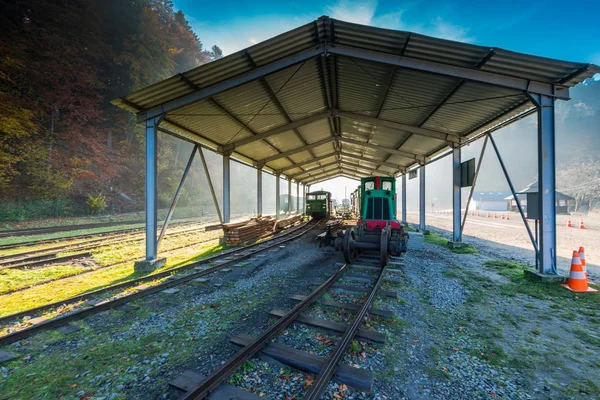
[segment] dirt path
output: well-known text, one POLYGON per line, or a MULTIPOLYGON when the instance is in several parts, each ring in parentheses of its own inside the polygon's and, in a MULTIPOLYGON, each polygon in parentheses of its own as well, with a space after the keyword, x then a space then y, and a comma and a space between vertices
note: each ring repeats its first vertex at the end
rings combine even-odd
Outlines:
MULTIPOLYGON (((534 252, 526 229, 519 215, 511 212, 509 220, 501 220, 501 213, 497 213, 498 218, 487 218, 487 212, 482 212, 480 217, 468 215, 463 238, 465 242, 484 248, 502 257, 530 264, 535 264, 534 252)), ((590 271, 595 276, 600 276, 600 218, 595 215, 585 218, 586 229, 570 228, 566 227, 567 216, 559 215, 557 219, 558 270, 565 274, 569 273, 572 250, 577 250, 580 246, 584 246, 586 253, 586 258, 590 271)), ((452 215, 434 214, 426 215, 426 223, 429 228, 436 228, 447 237, 452 231, 452 215)), ((408 213, 408 223, 417 224, 419 219, 418 213, 408 213)), ((580 217, 571 217, 572 222, 577 226, 580 217)), ((532 230, 534 225, 530 223, 532 230)))

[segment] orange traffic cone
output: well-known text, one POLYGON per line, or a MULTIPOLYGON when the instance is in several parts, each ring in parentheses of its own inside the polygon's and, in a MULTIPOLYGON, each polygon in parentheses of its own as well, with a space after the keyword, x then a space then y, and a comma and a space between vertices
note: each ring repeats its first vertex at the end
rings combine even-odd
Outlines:
POLYGON ((581 218, 579 225, 579 229, 585 229, 583 218, 581 218))
POLYGON ((583 269, 582 263, 578 251, 573 251, 570 274, 568 284, 563 284, 562 286, 574 292, 597 292, 597 290, 589 287, 588 282, 587 276, 583 269))
POLYGON ((480 217, 481 216, 479 211, 478 213, 477 211, 477 216, 480 217))
POLYGON ((506 220, 510 220, 509 214, 507 212, 506 219, 506 220))
POLYGON ((572 227, 572 223, 570 217, 568 217, 567 223, 567 227, 572 227))
POLYGON ((504 220, 505 218, 504 212, 501 216, 501 219, 504 220))
POLYGON ((473 216, 475 216, 475 213, 473 212, 470 214, 473 216))
POLYGON ((490 218, 491 216, 489 212, 487 214, 487 218, 490 218))
POLYGON ((497 213, 494 213, 494 219, 497 219, 497 213))
POLYGON ((586 266, 585 251, 583 246, 581 246, 578 251, 579 255, 583 270, 587 277, 588 275, 586 266))

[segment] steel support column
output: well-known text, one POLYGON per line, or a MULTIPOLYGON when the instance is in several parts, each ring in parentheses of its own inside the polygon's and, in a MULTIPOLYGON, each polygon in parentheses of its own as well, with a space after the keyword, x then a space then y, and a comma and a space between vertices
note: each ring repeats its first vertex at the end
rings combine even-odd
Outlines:
POLYGON ((420 193, 419 202, 419 218, 420 216, 419 225, 419 230, 424 232, 426 224, 425 213, 426 208, 425 195, 426 197, 425 190, 425 165, 419 166, 419 195, 420 193))
POLYGON ((540 248, 540 260, 538 272, 546 274, 557 274, 556 253, 557 253, 556 240, 556 194, 555 171, 555 99, 549 96, 533 95, 532 98, 538 110, 538 187, 540 226, 539 244, 540 248))
POLYGON ((157 189, 157 139, 158 127, 162 119, 162 115, 146 120, 146 215, 146 260, 153 261, 157 258, 157 189))
POLYGON ((157 251, 167 229, 175 207, 179 198, 184 184, 195 157, 198 146, 199 145, 195 145, 191 153, 187 164, 172 202, 163 225, 157 240, 157 251))
POLYGON ((296 182, 296 195, 297 193, 296 200, 296 213, 299 214, 300 214, 299 201, 300 187, 300 183, 298 182, 296 182))
POLYGON ((276 219, 279 219, 280 213, 280 176, 278 175, 276 175, 276 219))
POLYGON ((304 204, 304 212, 306 215, 306 211, 307 197, 308 193, 310 193, 310 189, 311 185, 310 184, 306 186, 305 187, 304 204))
POLYGON ((407 194, 406 190, 407 184, 407 178, 406 174, 402 174, 402 214, 401 218, 403 223, 407 224, 407 203, 406 205, 407 194))
POLYGON ((459 146, 453 146, 453 151, 452 149, 453 157, 452 159, 453 177, 453 242, 461 242, 461 169, 461 151, 459 146))
POLYGON ((291 212, 291 178, 288 178, 288 193, 287 210, 287 211, 288 216, 291 212))
POLYGON ((257 217, 261 217, 262 215, 262 176, 263 172, 262 169, 257 169, 257 217))
POLYGON ((223 159, 223 223, 230 223, 230 157, 224 154, 223 159))

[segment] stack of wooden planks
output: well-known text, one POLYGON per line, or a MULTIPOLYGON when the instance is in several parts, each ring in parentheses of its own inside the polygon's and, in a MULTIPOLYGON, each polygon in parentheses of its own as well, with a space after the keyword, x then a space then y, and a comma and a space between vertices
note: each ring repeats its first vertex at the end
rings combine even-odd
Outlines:
POLYGON ((287 229, 301 220, 301 215, 295 215, 282 220, 277 221, 275 225, 275 230, 280 230, 287 229))
POLYGON ((249 221, 245 221, 240 223, 228 224, 223 225, 226 245, 236 245, 254 241, 273 232, 275 220, 270 218, 268 219, 253 219, 249 221))

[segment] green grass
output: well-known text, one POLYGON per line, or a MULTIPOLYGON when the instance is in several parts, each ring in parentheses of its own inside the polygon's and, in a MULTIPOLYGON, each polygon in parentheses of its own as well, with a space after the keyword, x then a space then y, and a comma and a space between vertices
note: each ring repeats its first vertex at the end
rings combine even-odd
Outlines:
POLYGON ((553 303, 551 307, 561 310, 565 310, 568 314, 579 313, 583 315, 596 315, 597 310, 600 309, 600 296, 593 293, 574 293, 564 288, 557 283, 551 283, 532 281, 525 277, 524 271, 532 268, 516 262, 499 260, 491 260, 484 263, 485 266, 492 268, 499 274, 509 279, 509 284, 501 285, 498 292, 503 295, 512 296, 519 294, 530 296, 539 299, 551 301, 553 303))
POLYGON ((82 266, 74 265, 55 265, 50 267, 35 269, 10 269, 0 270, 0 293, 4 293, 31 286, 39 282, 60 278, 84 272, 89 269, 82 266))
MULTIPOLYGON (((133 263, 126 263, 80 276, 75 276, 57 281, 44 284, 0 297, 0 316, 4 316, 46 304, 62 300, 84 293, 145 276, 148 273, 133 272, 133 263)), ((154 272, 159 272, 196 261, 210 256, 225 249, 225 247, 214 242, 207 242, 181 249, 174 254, 169 256, 166 265, 154 272)), ((113 261, 123 256, 116 248, 112 253, 103 254, 103 259, 106 263, 112 256, 113 261)), ((144 254, 138 252, 137 255, 144 254)))
MULTIPOLYGON (((444 247, 448 247, 449 240, 437 234, 433 233, 428 233, 430 234, 424 236, 425 242, 437 245, 444 247)), ((468 244, 464 244, 460 247, 454 248, 449 248, 453 253, 460 254, 478 254, 478 250, 473 246, 468 244)))

